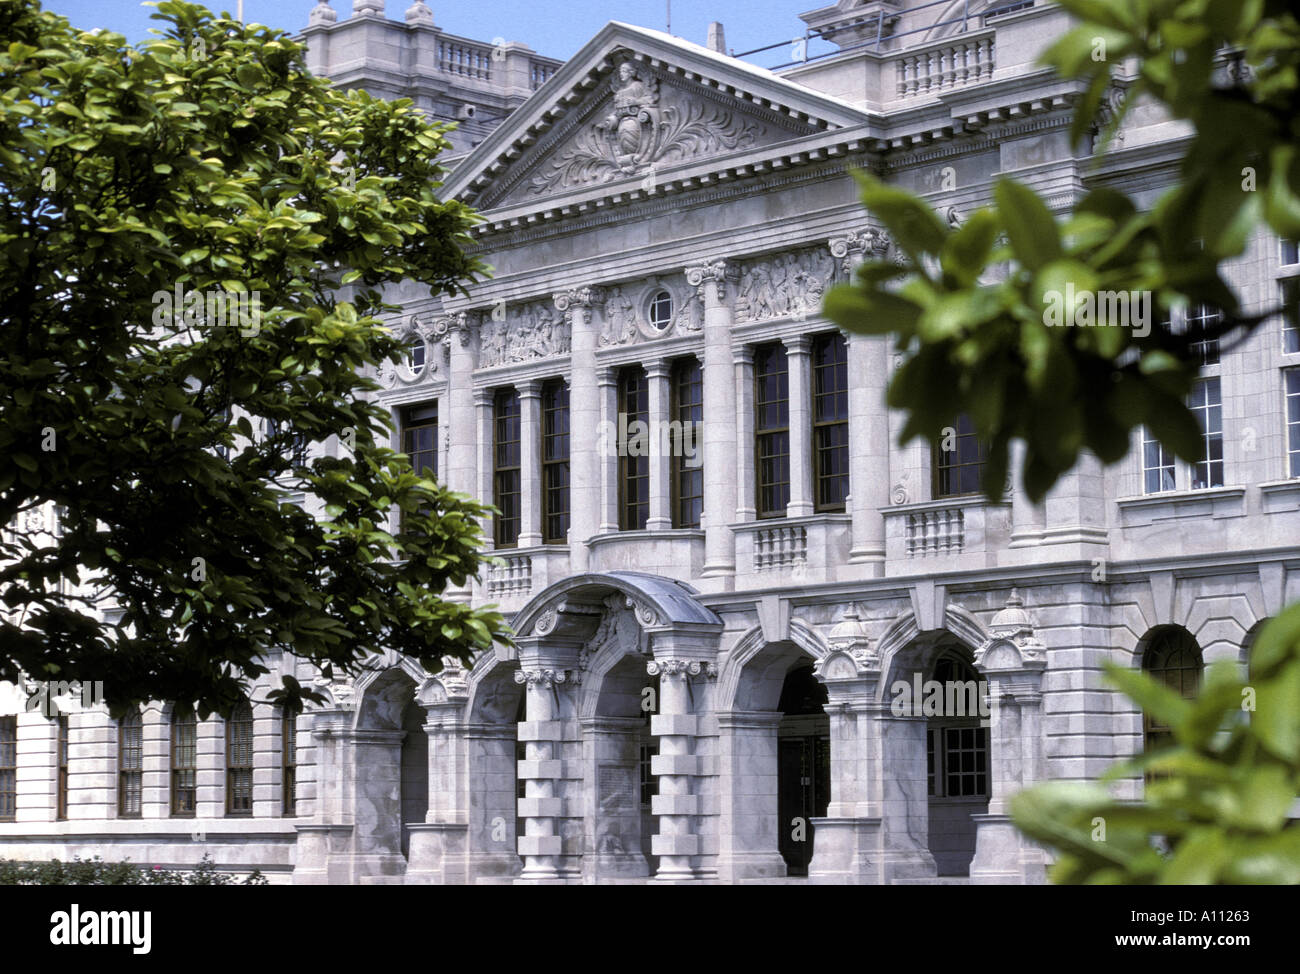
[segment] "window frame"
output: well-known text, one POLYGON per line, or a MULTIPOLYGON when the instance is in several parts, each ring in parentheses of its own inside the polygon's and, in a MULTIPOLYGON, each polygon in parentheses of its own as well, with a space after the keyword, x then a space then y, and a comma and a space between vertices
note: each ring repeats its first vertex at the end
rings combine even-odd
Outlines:
MULTIPOLYGON (((620 531, 645 531, 650 513, 650 497, 651 475, 649 454, 631 456, 629 448, 633 438, 629 435, 625 443, 620 444, 617 472, 618 488, 618 522, 620 531), (629 491, 629 486, 638 486, 639 490, 629 491), (636 500, 629 499, 632 492, 638 496, 636 500)), ((628 365, 619 369, 616 380, 617 406, 621 426, 629 430, 634 422, 639 421, 647 425, 646 443, 648 448, 650 423, 649 382, 646 370, 638 365, 628 365), (642 405, 634 409, 629 404, 629 399, 634 399, 642 405)))
POLYGON ((231 716, 224 721, 225 755, 225 816, 230 817, 252 817, 254 810, 255 726, 252 705, 246 700, 240 700, 232 711, 231 716), (246 807, 239 801, 246 796, 246 807))
POLYGON ((977 496, 982 493, 984 476, 988 457, 988 444, 980 439, 970 415, 962 413, 955 419, 953 429, 957 432, 953 451, 943 451, 941 442, 932 444, 931 455, 931 499, 937 501, 977 496), (976 470, 976 484, 973 490, 961 490, 965 470, 976 470), (963 460, 963 441, 974 442, 976 446, 976 457, 972 460, 963 460), (958 489, 943 488, 944 475, 954 476, 954 471, 958 489), (944 455, 950 452, 957 457, 955 462, 943 462, 944 455))
POLYGON ((18 726, 17 715, 1 715, 0 720, 0 822, 15 822, 17 817, 18 726))
POLYGON ((522 527, 522 402, 518 389, 504 386, 493 393, 492 480, 493 505, 501 512, 493 516, 493 542, 496 549, 517 548, 522 527), (512 447, 514 451, 513 463, 502 463, 502 449, 512 447), (512 515, 502 500, 511 496, 514 500, 512 515), (513 420, 513 439, 503 438, 503 425, 508 433, 513 420))
POLYGON ((298 766, 297 743, 297 714, 281 712, 281 817, 297 817, 297 770, 298 766))
POLYGON ((1285 468, 1288 479, 1300 478, 1300 365, 1282 369, 1283 377, 1283 424, 1285 435, 1284 450, 1286 454, 1285 468), (1291 419, 1294 411, 1295 418, 1291 419))
POLYGON ((679 424, 672 443, 671 458, 671 522, 674 529, 698 529, 702 523, 704 484, 702 455, 703 393, 703 365, 696 356, 685 356, 673 360, 670 366, 670 420, 679 424), (684 449, 685 430, 688 422, 692 424, 692 440, 699 463, 692 467, 687 464, 684 449), (690 502, 694 517, 686 517, 685 505, 690 502), (683 397, 683 389, 691 390, 690 400, 683 397))
POLYGON ((139 712, 123 716, 117 723, 118 743, 118 790, 117 817, 124 819, 142 818, 143 804, 143 760, 144 754, 143 717, 139 712), (133 791, 136 802, 136 811, 128 811, 128 797, 133 791), (127 732, 134 728, 135 743, 128 744, 127 732), (133 767, 128 766, 128 752, 134 752, 133 767))
POLYGON ((1140 486, 1143 496, 1156 496, 1194 491, 1218 489, 1227 486, 1226 437, 1223 416, 1224 403, 1221 377, 1216 366, 1212 366, 1210 374, 1201 375, 1196 381, 1188 400, 1188 406, 1197 416, 1205 449, 1202 460, 1192 463, 1180 460, 1157 442, 1145 425, 1141 427, 1142 448, 1138 457, 1140 468, 1140 486), (1169 475, 1161 473, 1161 483, 1173 483, 1156 490, 1149 489, 1148 476, 1155 471, 1171 471, 1169 475), (1207 482, 1198 486, 1199 467, 1206 466, 1207 482), (1217 430, 1207 429, 1208 419, 1217 413, 1217 430), (1217 440, 1219 457, 1211 459, 1211 444, 1217 440), (1149 464, 1149 454, 1157 449, 1159 464, 1149 464), (1197 405, 1193 400, 1205 390, 1205 405, 1197 405), (1211 401, 1208 392, 1212 387, 1218 391, 1216 401, 1211 401), (1217 468, 1219 483, 1212 482, 1215 468, 1217 468))
POLYGON ((540 396, 541 418, 540 426, 541 492, 541 523, 543 544, 567 545, 571 518, 571 417, 569 388, 562 378, 553 378, 543 383, 540 396), (557 457, 547 456, 553 444, 557 445, 557 457), (562 479, 563 483, 552 483, 555 478, 562 479))
POLYGON ((68 715, 60 714, 55 716, 56 730, 56 820, 63 821, 68 820, 70 723, 68 715))
POLYGON ((173 709, 169 723, 169 748, 170 818, 193 818, 197 816, 198 719, 192 710, 184 711, 173 709), (192 743, 185 745, 180 739, 182 730, 192 727, 193 735, 192 743), (186 746, 191 752, 189 763, 182 763, 180 751, 186 746), (189 807, 185 807, 180 797, 187 792, 191 794, 189 807), (183 776, 188 774, 190 783, 182 785, 183 776))
MULTIPOLYGON (((1141 671, 1169 689, 1175 689, 1185 700, 1194 696, 1204 679, 1205 665, 1203 651, 1194 636, 1178 625, 1159 628, 1149 636, 1141 660, 1141 671), (1173 667, 1167 665, 1155 666, 1157 654, 1164 658, 1158 661, 1165 664, 1176 651, 1180 654, 1190 650, 1194 657, 1193 664, 1173 667), (1164 673, 1179 672, 1179 685, 1176 689, 1164 673), (1189 689, 1182 675, 1193 670, 1197 674, 1189 689)), ((1174 736, 1172 730, 1157 723, 1147 710, 1142 709, 1142 755, 1153 753, 1153 747, 1160 748, 1162 742, 1172 740, 1174 736)), ((1146 780, 1150 781, 1155 775, 1148 770, 1146 780)))
POLYGON ((761 520, 786 518, 791 495, 791 452, 789 380, 789 352, 783 342, 776 341, 754 346, 752 354, 754 381, 754 427, 753 452, 755 517, 761 520), (784 422, 764 424, 764 407, 775 408, 784 422), (779 360, 779 368, 761 369, 760 362, 768 354, 775 354, 779 360), (778 395, 764 399, 764 383, 775 379, 778 395), (777 477, 764 481, 764 462, 775 464, 777 477), (784 450, 780 452, 770 446, 779 443, 784 437, 784 450), (766 503, 765 490, 771 492, 771 504, 766 503), (777 503, 783 495, 785 503, 777 503))
POLYGON ((401 452, 405 454, 411 462, 412 469, 417 473, 427 470, 431 472, 431 477, 436 481, 439 475, 439 436, 440 424, 439 403, 436 398, 428 401, 402 406, 399 415, 399 421, 401 452), (412 435, 423 431, 431 431, 433 445, 426 449, 413 449, 412 435), (417 465, 417 457, 422 458, 427 456, 430 461, 423 466, 417 465))
POLYGON ((810 418, 812 423, 811 438, 814 512, 819 513, 842 513, 846 511, 850 487, 849 452, 848 342, 839 330, 813 336, 811 348, 810 418), (819 402, 833 398, 842 401, 842 409, 838 410, 835 418, 827 420, 819 418, 819 402), (828 473, 823 469, 824 457, 831 452, 843 454, 843 469, 837 473, 828 473), (824 499, 826 483, 837 483, 843 486, 836 492, 841 494, 841 500, 828 502, 824 499), (819 386, 823 376, 830 370, 835 370, 836 387, 827 391, 820 391, 819 386), (843 442, 823 447, 823 439, 843 430, 843 442), (839 349, 836 357, 827 363, 819 363, 819 357, 828 348, 839 349))
MULTIPOLYGON (((979 715, 951 716, 927 718, 927 799, 974 801, 990 801, 992 780, 990 729, 979 715), (960 782, 969 779, 983 789, 968 793, 953 793, 950 780, 955 775, 960 782), (953 754, 974 753, 974 769, 952 768, 953 754), (973 733, 973 746, 963 746, 961 735, 967 732, 973 733), (957 732, 957 747, 950 746, 951 732, 957 732)), ((950 680, 983 684, 986 698, 988 693, 987 678, 958 652, 950 648, 940 652, 931 668, 930 679, 943 683, 950 680)), ((945 686, 944 698, 949 697, 945 686)))

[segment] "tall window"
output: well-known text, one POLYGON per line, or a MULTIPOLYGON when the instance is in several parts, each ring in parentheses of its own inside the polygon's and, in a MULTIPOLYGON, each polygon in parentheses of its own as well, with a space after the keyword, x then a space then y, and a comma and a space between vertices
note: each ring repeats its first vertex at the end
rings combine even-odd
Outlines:
POLYGON ((118 724, 118 815, 123 818, 138 818, 142 815, 143 727, 141 715, 137 713, 127 715, 118 724))
POLYGON ((1218 377, 1200 379, 1194 388, 1189 404, 1202 430, 1203 446, 1202 458, 1193 466, 1192 490, 1224 486, 1224 455, 1220 382, 1218 377))
POLYGON ((13 716, 0 716, 0 821, 14 821, 16 817, 17 726, 17 718, 13 716))
POLYGON ((816 337, 812 346, 814 488, 816 498, 815 509, 820 512, 844 510, 849 490, 848 443, 847 345, 843 336, 837 332, 816 337))
MULTIPOLYGON (((638 438, 628 432, 628 448, 620 449, 619 466, 620 504, 620 529, 625 530, 643 530, 646 526, 649 509, 649 462, 648 449, 639 449, 643 443, 648 447, 650 437, 638 438), (637 456, 631 456, 633 443, 638 445, 637 456)), ((648 383, 644 370, 638 367, 629 367, 620 371, 618 379, 618 405, 622 420, 631 432, 634 423, 649 424, 648 383)))
POLYGON ((57 733, 57 746, 56 819, 65 820, 68 816, 69 768, 69 718, 65 715, 56 716, 57 733))
POLYGON ((1187 335, 1193 340, 1189 347, 1193 360, 1202 366, 1219 364, 1219 339, 1206 336, 1207 330, 1218 325, 1222 318, 1222 313, 1210 305, 1203 303, 1198 303, 1188 308, 1185 319, 1187 335))
POLYGON ((296 817, 297 747, 297 715, 285 713, 281 719, 282 783, 282 816, 287 817, 296 817))
MULTIPOLYGON (((1195 696, 1199 687, 1203 666, 1202 654, 1194 638, 1184 628, 1171 626, 1157 630, 1151 638, 1143 658, 1143 669, 1151 676, 1188 700, 1195 696)), ((1149 714, 1144 714, 1144 745, 1148 753, 1165 745, 1172 739, 1172 730, 1149 714)))
POLYGON ((409 457, 413 470, 418 474, 424 474, 434 479, 438 477, 438 407, 436 401, 404 408, 401 414, 401 433, 402 451, 409 457))
POLYGON ((1300 369, 1289 369, 1284 372, 1285 386, 1288 470, 1291 477, 1300 477, 1300 369))
POLYGON ((789 403, 787 355, 784 345, 778 342, 758 347, 754 354, 755 382, 755 438, 756 512, 758 517, 784 517, 790 498, 789 403))
POLYGON ((936 797, 982 797, 988 795, 988 728, 980 726, 981 716, 977 708, 975 713, 966 712, 979 703, 981 690, 986 691, 987 684, 966 660, 949 651, 936 661, 932 679, 944 687, 944 699, 960 703, 962 713, 945 713, 929 720, 927 746, 927 771, 928 795, 936 797))
POLYGON ((703 504, 702 432, 703 416, 702 369, 698 359, 693 356, 674 361, 671 373, 671 420, 678 425, 672 427, 672 522, 674 528, 696 528, 700 526, 703 504))
MULTIPOLYGON (((297 433, 291 433, 285 438, 286 442, 282 445, 285 451, 284 456, 290 469, 306 465, 309 441, 305 434, 297 433)), ((289 432, 290 427, 276 419, 268 418, 265 422, 265 430, 267 439, 274 440, 289 432)))
POLYGON ((1143 463, 1144 491, 1149 494, 1176 490, 1176 467, 1173 453, 1153 437, 1149 430, 1143 427, 1143 463))
POLYGON ((194 713, 173 711, 171 724, 171 814, 175 817, 194 817, 196 808, 197 722, 194 713))
POLYGON ((940 443, 936 444, 933 453, 933 468, 934 472, 933 495, 935 499, 976 494, 981 491, 983 470, 987 455, 987 448, 977 435, 973 422, 968 415, 962 414, 940 443))
POLYGON ((501 513, 495 518, 494 535, 496 548, 512 547, 517 544, 521 526, 520 411, 520 397, 515 389, 502 389, 496 395, 494 405, 494 460, 493 503, 501 513))
POLYGON ((1290 278, 1279 282, 1280 302, 1284 308, 1283 323, 1283 350, 1287 353, 1300 353, 1300 278, 1290 278))
POLYGON ((247 701, 241 701, 234 709, 231 716, 226 722, 226 760, 227 768, 226 791, 226 814, 232 816, 247 816, 252 814, 253 758, 253 716, 251 707, 247 701))
POLYGON ((543 543, 566 544, 570 521, 569 489, 570 483, 570 432, 569 391, 563 380, 552 380, 543 385, 541 397, 542 423, 542 465, 543 543))

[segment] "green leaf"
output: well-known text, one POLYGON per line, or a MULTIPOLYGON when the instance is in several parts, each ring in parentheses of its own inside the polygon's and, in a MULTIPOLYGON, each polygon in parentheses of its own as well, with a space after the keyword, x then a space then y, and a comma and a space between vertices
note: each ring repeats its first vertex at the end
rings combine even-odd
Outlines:
POLYGON ((1061 253, 1059 230, 1055 219, 1039 196, 1030 189, 1012 180, 1000 178, 995 187, 994 194, 1001 223, 1005 226, 1010 243, 1017 258, 1028 268, 1035 271, 1060 257, 1061 253))

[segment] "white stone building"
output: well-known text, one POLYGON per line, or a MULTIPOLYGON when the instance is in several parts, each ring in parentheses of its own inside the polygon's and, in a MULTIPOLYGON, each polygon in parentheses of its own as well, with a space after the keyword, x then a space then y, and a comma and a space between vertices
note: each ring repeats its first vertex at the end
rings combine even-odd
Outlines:
MULTIPOLYGON (((519 45, 448 38, 418 2, 402 22, 384 20, 373 0, 356 0, 354 16, 335 21, 318 7, 305 34, 314 71, 464 120, 446 190, 485 214, 475 243, 495 272, 466 298, 436 302, 412 290, 394 327, 411 339, 410 365, 381 375, 402 448, 452 486, 504 511, 487 530, 501 562, 458 598, 499 603, 513 620, 518 644, 433 676, 379 648, 359 679, 325 685, 331 704, 285 722, 256 689, 242 719, 175 724, 165 703, 123 728, 90 706, 53 721, 36 712, 0 719, 0 857, 89 856, 187 864, 208 850, 222 866, 300 883, 580 881, 1043 882, 1045 857, 1008 824, 1006 797, 1036 779, 1089 779, 1161 735, 1127 699, 1102 687, 1103 662, 1149 668, 1190 691, 1203 663, 1244 659, 1257 625, 1300 595, 1300 338, 1277 322, 1230 349, 1208 342, 1197 402, 1205 428, 1206 462, 1187 467, 1142 441, 1114 468, 1086 459, 1038 506, 1012 480, 999 504, 980 495, 980 444, 957 419, 953 449, 896 445, 901 423, 882 398, 894 361, 887 341, 843 335, 820 315, 820 297, 868 254, 890 254, 890 242, 859 205, 849 170, 860 166, 924 195, 955 220, 987 200, 1000 173, 1025 181, 1063 211, 1092 186, 1113 185, 1148 202, 1173 179, 1187 131, 1140 105, 1099 167, 1066 137, 1077 89, 1034 62, 1068 22, 1052 4, 919 3, 846 0, 801 16, 841 50, 772 72, 663 33, 611 22, 562 66, 519 45), (986 680, 990 717, 950 699, 938 716, 900 706, 930 679, 950 688, 986 680)), ((1260 236, 1230 271, 1250 309, 1266 306, 1300 269, 1294 244, 1260 236)), ((1176 310, 1177 326, 1195 328, 1213 311, 1176 310)))

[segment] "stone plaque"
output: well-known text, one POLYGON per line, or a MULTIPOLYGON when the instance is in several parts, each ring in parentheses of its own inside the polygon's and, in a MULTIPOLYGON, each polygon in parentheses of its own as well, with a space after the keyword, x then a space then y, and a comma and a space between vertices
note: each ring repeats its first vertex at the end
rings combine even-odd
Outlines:
POLYGON ((631 776, 625 767, 613 763, 598 766, 597 773, 597 788, 599 807, 606 814, 618 812, 632 812, 635 806, 631 789, 631 776))

